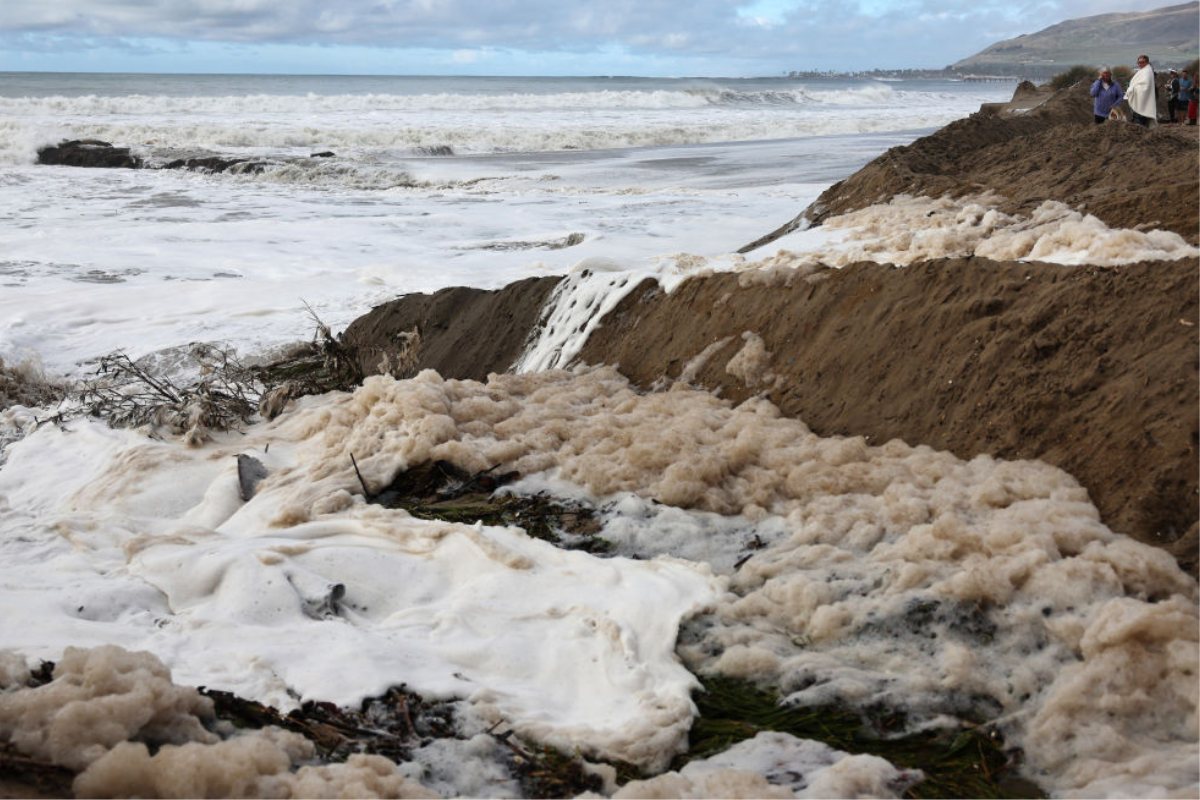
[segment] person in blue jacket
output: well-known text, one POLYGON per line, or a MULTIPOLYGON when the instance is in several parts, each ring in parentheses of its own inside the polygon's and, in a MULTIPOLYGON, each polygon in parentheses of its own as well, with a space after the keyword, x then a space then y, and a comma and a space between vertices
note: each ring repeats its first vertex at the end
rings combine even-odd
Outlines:
POLYGON ((1103 67, 1097 79, 1090 88, 1090 95, 1095 98, 1094 105, 1095 124, 1100 124, 1106 121, 1112 108, 1121 102, 1124 96, 1123 88, 1113 79, 1111 71, 1108 67, 1103 67))
POLYGON ((1189 101, 1193 96, 1193 91, 1195 87, 1194 81, 1187 70, 1182 70, 1179 82, 1179 92, 1176 99, 1176 109, 1179 113, 1179 118, 1172 117, 1173 122, 1184 122, 1188 116, 1189 101))

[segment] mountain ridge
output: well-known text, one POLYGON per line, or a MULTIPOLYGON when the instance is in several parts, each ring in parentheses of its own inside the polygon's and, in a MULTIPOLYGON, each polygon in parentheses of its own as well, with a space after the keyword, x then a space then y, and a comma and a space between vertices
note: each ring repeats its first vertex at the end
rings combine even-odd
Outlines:
POLYGON ((1147 53, 1156 67, 1182 65, 1196 58, 1200 48, 1200 2, 1191 2, 1145 11, 1108 13, 1062 21, 1039 31, 994 43, 980 52, 952 64, 948 69, 998 74, 1057 72, 1075 64, 1133 64, 1140 53, 1147 53))

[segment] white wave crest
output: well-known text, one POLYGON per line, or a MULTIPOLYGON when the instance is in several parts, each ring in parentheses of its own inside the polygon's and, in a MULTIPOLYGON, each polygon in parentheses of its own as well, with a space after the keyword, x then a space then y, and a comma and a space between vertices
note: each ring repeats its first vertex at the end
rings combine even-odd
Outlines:
POLYGON ((471 94, 444 93, 411 95, 390 94, 294 95, 257 94, 253 95, 182 97, 137 94, 116 96, 98 95, 0 98, 0 115, 7 117, 46 116, 158 116, 167 114, 189 117, 206 117, 231 115, 326 114, 449 111, 543 111, 618 109, 687 109, 718 105, 739 106, 802 105, 808 103, 849 104, 894 102, 897 92, 882 84, 834 91, 819 91, 800 86, 788 89, 746 91, 716 86, 696 86, 676 91, 664 90, 611 90, 549 93, 471 94))
POLYGON ((26 164, 36 161, 37 148, 71 138, 94 138, 133 148, 140 156, 153 157, 160 152, 205 150, 228 155, 303 155, 320 150, 335 150, 340 155, 355 156, 383 151, 396 156, 590 150, 767 140, 918 129, 943 125, 976 110, 980 97, 894 89, 879 83, 834 89, 802 84, 736 88, 698 81, 677 88, 645 90, 616 89, 550 92, 384 94, 275 94, 180 96, 147 94, 19 97, 0 98, 0 164, 26 164))
POLYGON ((175 157, 175 153, 202 150, 229 155, 305 155, 323 149, 354 157, 381 152, 400 157, 416 157, 449 152, 458 155, 523 152, 577 151, 767 140, 894 131, 943 125, 963 115, 952 109, 900 110, 879 109, 848 114, 763 114, 730 112, 682 118, 676 115, 644 116, 601 120, 592 115, 509 118, 499 121, 447 115, 414 123, 396 119, 339 121, 314 119, 244 120, 83 119, 47 124, 3 123, 0 128, 10 133, 0 147, 0 164, 34 164, 38 148, 67 139, 93 138, 132 148, 142 157, 175 157))

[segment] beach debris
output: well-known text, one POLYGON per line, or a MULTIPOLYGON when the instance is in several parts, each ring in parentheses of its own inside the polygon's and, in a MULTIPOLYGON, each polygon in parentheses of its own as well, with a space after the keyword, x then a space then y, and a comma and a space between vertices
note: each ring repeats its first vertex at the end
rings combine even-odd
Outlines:
MULTIPOLYGON (((413 760, 415 750, 436 740, 462 738, 455 721, 453 702, 431 701, 402 685, 390 688, 382 695, 364 700, 357 710, 323 702, 308 702, 285 715, 271 707, 225 692, 201 688, 200 693, 212 699, 217 717, 240 728, 255 729, 274 726, 300 734, 313 743, 321 761, 340 762, 357 753, 380 755, 399 763, 413 760)), ((487 733, 504 747, 509 755, 503 761, 504 768, 520 783, 523 797, 536 798, 574 797, 585 791, 601 792, 604 782, 600 774, 577 753, 565 753, 553 748, 520 740, 511 729, 497 733, 499 722, 487 733)), ((642 776, 634 767, 619 762, 611 764, 621 782, 642 776)))
POLYGON ((75 775, 71 770, 48 761, 21 753, 10 743, 0 741, 0 773, 7 784, 6 789, 17 793, 5 796, 22 797, 72 797, 71 786, 75 775))
POLYGON ((339 707, 332 703, 308 701, 285 715, 272 707, 226 692, 200 687, 200 693, 213 701, 216 716, 241 728, 255 729, 274 726, 300 734, 312 742, 320 758, 331 761, 341 761, 356 753, 381 755, 398 762, 411 760, 413 748, 437 738, 455 738, 453 707, 449 702, 427 700, 401 684, 376 697, 364 700, 358 709, 339 707))
POLYGON ((249 501, 253 496, 258 483, 269 474, 262 462, 255 458, 244 454, 237 454, 239 486, 239 494, 243 501, 249 501))
POLYGON ((401 508, 415 517, 467 524, 481 523, 485 525, 521 527, 529 535, 569 549, 576 549, 604 555, 613 549, 612 544, 598 535, 601 527, 592 508, 581 503, 556 499, 544 494, 520 496, 498 490, 520 477, 518 472, 498 472, 496 467, 470 474, 448 461, 432 461, 420 464, 398 474, 392 483, 375 493, 370 492, 359 474, 367 501, 391 508, 401 508))
POLYGON ((328 619, 339 616, 341 601, 345 597, 346 589, 345 585, 341 583, 336 583, 329 586, 325 594, 317 598, 303 600, 304 612, 310 617, 317 620, 328 619))
POLYGON ((29 362, 9 364, 0 356, 0 411, 14 405, 23 405, 29 407, 54 404, 62 400, 68 391, 64 382, 57 382, 45 375, 39 367, 29 362))
POLYGON ((259 412, 264 420, 271 420, 281 414, 291 400, 314 392, 308 391, 306 386, 300 381, 288 381, 265 392, 261 397, 259 403, 259 412))
MULTIPOLYGON (((154 354, 136 361, 120 350, 101 357, 94 376, 79 383, 67 396, 70 401, 44 421, 60 424, 78 416, 101 417, 114 427, 163 427, 193 446, 208 440, 211 432, 237 429, 258 414, 269 421, 282 412, 290 400, 303 396, 353 388, 362 380, 355 360, 309 307, 316 326, 313 342, 300 344, 285 356, 266 365, 247 366, 231 348, 205 343, 191 343, 183 360, 184 369, 175 369, 175 374, 197 375, 188 382, 164 373, 155 366, 154 354)), ((4 388, 2 363, 0 363, 0 391, 4 388)))
POLYGON ((305 307, 315 326, 312 342, 299 345, 286 356, 269 364, 254 368, 255 377, 267 387, 259 399, 259 412, 264 420, 271 420, 281 414, 291 400, 308 395, 323 394, 330 391, 350 391, 362 382, 363 375, 351 352, 321 319, 306 301, 305 307))
POLYGON ((778 694, 742 680, 719 676, 701 676, 702 688, 692 696, 700 712, 689 736, 689 750, 672 764, 672 770, 682 769, 688 761, 706 758, 756 736, 760 731, 778 731, 813 740, 848 753, 876 755, 903 769, 923 772, 924 779, 905 790, 904 796, 922 798, 949 797, 1044 797, 1044 793, 1031 783, 1016 776, 1022 753, 1005 747, 1003 740, 983 720, 963 721, 958 727, 907 732, 904 714, 884 707, 867 708, 861 712, 838 706, 806 707, 783 705, 778 694))
POLYGON ((58 419, 85 415, 104 418, 115 427, 137 427, 145 425, 167 428, 190 445, 197 445, 207 440, 211 431, 230 430, 248 422, 257 410, 263 386, 251 371, 238 361, 232 350, 207 344, 192 344, 188 356, 199 368, 199 377, 191 384, 179 385, 169 377, 155 373, 148 364, 130 359, 123 351, 116 351, 100 358, 95 378, 83 381, 75 396, 77 404, 72 410, 60 413, 58 419))
POLYGON ((548 746, 524 744, 514 736, 511 729, 502 733, 487 732, 495 739, 508 748, 512 755, 509 765, 510 770, 518 777, 524 797, 539 800, 546 798, 576 797, 586 792, 598 793, 603 791, 604 781, 601 775, 593 769, 577 754, 568 755, 548 746))

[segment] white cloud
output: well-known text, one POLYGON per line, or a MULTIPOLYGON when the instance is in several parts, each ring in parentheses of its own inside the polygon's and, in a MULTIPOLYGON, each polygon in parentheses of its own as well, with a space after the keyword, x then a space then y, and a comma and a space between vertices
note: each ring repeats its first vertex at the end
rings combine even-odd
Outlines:
POLYGON ((1064 19, 1110 11, 1126 0, 986 0, 968 5, 958 0, 691 0, 685 7, 677 0, 342 0, 334 5, 325 0, 71 0, 4 0, 0 23, 0 69, 4 53, 32 53, 58 47, 70 53, 142 40, 225 43, 247 46, 353 46, 391 50, 442 50, 446 60, 465 65, 485 60, 468 54, 487 50, 533 56, 621 53, 625 70, 632 59, 691 59, 700 75, 708 63, 739 64, 760 75, 815 67, 841 69, 905 66, 940 67, 971 54, 1002 38, 1033 32, 1064 19))
POLYGON ((472 64, 481 59, 485 54, 479 50, 456 50, 451 53, 451 61, 456 64, 472 64))

